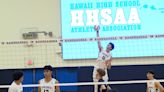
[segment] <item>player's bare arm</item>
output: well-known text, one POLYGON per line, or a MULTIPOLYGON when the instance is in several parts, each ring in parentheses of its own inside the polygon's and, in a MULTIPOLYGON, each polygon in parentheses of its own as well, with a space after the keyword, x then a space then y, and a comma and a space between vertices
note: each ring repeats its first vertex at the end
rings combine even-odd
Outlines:
POLYGON ((156 89, 157 88, 161 89, 160 90, 160 92, 164 92, 164 88, 163 87, 160 83, 161 82, 155 82, 156 89))
MULTIPOLYGON (((55 86, 56 92, 60 92, 60 87, 59 86, 55 86)), ((56 81, 55 84, 59 84, 59 81, 56 81)))
POLYGON ((97 35, 98 43, 99 52, 101 52, 102 48, 100 40, 99 32, 99 28, 95 28, 98 27, 100 27, 95 25, 94 30, 95 30, 97 35))
MULTIPOLYGON (((41 92, 41 87, 39 86, 38 88, 38 92, 41 92)), ((40 80, 38 83, 40 84, 40 80)))

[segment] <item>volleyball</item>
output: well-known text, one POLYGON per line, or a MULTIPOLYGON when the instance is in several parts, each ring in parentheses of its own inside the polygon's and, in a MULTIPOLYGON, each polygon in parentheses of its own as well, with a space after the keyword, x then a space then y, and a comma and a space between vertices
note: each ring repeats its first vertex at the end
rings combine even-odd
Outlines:
POLYGON ((100 27, 99 25, 95 25, 94 28, 95 31, 99 31, 100 27))

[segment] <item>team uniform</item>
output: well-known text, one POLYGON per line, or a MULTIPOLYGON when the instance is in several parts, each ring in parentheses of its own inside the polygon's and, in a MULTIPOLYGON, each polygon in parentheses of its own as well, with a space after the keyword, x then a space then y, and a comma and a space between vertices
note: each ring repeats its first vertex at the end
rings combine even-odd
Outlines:
POLYGON ((152 80, 151 80, 148 82, 147 83, 148 92, 160 92, 160 91, 157 87, 156 89, 155 82, 158 82, 156 81, 158 80, 154 79, 152 80))
POLYGON ((97 69, 102 68, 100 69, 104 69, 106 73, 104 77, 103 75, 103 79, 104 81, 108 81, 107 67, 106 69, 103 65, 105 61, 111 59, 111 54, 106 52, 107 51, 103 50, 99 53, 97 61, 98 63, 95 67, 94 65, 93 76, 94 82, 96 79, 95 80, 96 77, 97 69))
MULTIPOLYGON (((111 60, 111 54, 107 52, 104 50, 103 50, 100 52, 99 53, 97 61, 99 63, 95 66, 94 67, 93 74, 92 78, 93 76, 93 80, 94 82, 98 82, 98 80, 96 78, 97 69, 99 69, 100 68, 105 70, 105 76, 103 76, 103 80, 106 82, 107 82, 109 78, 108 77, 107 67, 104 67, 105 61, 109 60, 110 58, 111 60)), ((96 84, 94 90, 95 88, 95 92, 97 92, 97 87, 96 84)))
POLYGON ((46 83, 45 79, 41 79, 40 81, 40 85, 44 85, 42 86, 41 87, 41 92, 55 92, 55 87, 54 86, 56 82, 56 79, 52 78, 51 81, 47 82, 46 83))
POLYGON ((18 85, 13 81, 8 90, 8 92, 23 92, 23 89, 22 84, 18 85))

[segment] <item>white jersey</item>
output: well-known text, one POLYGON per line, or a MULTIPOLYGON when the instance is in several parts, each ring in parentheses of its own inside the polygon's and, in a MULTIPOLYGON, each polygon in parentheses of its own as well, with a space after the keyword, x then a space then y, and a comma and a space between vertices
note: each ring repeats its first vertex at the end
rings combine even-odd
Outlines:
MULTIPOLYGON (((108 82, 109 78, 108 77, 107 67, 105 63, 105 61, 109 60, 110 58, 111 60, 111 54, 105 51, 106 50, 101 50, 101 53, 100 51, 97 59, 98 62, 97 65, 94 66, 93 75, 92 74, 93 80, 94 82, 98 82, 97 78, 96 80, 97 69, 99 69, 100 68, 105 70, 105 76, 103 76, 103 80, 106 82, 108 82)), ((97 92, 98 87, 97 89, 97 87, 99 86, 95 85, 94 88, 94 92, 97 92)))
POLYGON ((153 80, 151 80, 148 82, 147 83, 148 92, 160 92, 160 90, 159 89, 155 87, 155 82, 157 82, 157 80, 155 79, 153 80))
POLYGON ((55 92, 54 84, 56 83, 56 79, 52 78, 52 80, 48 82, 45 81, 45 79, 41 79, 40 82, 41 85, 45 85, 43 86, 41 86, 41 92, 55 92))
POLYGON ((16 81, 13 81, 8 90, 8 92, 23 92, 23 89, 22 84, 18 85, 14 82, 16 81))
POLYGON ((103 50, 100 52, 99 53, 97 61, 102 61, 102 62, 110 59, 111 58, 111 54, 109 53, 104 50, 103 50))
POLYGON ((109 78, 108 77, 107 67, 105 65, 104 61, 109 60, 111 58, 111 54, 107 52, 105 51, 107 50, 103 50, 99 53, 97 61, 98 61, 98 62, 96 66, 94 66, 93 75, 94 76, 92 76, 94 81, 96 81, 98 80, 94 78, 96 78, 97 69, 99 69, 100 68, 105 70, 105 76, 103 76, 103 80, 106 81, 108 81, 109 78))

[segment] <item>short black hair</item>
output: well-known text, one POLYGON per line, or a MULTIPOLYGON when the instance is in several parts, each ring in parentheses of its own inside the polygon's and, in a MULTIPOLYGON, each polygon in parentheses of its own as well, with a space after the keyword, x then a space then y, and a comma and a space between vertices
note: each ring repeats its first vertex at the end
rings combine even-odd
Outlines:
POLYGON ((115 46, 114 45, 112 42, 107 43, 110 44, 112 49, 110 50, 113 50, 115 46))
POLYGON ((45 67, 44 65, 44 70, 48 70, 52 71, 52 66, 50 65, 46 65, 45 67))
POLYGON ((22 76, 23 78, 23 71, 19 70, 20 71, 15 71, 13 74, 13 80, 19 80, 22 76))
POLYGON ((146 72, 154 75, 155 75, 154 71, 150 71, 146 72))

